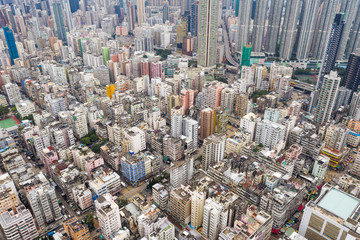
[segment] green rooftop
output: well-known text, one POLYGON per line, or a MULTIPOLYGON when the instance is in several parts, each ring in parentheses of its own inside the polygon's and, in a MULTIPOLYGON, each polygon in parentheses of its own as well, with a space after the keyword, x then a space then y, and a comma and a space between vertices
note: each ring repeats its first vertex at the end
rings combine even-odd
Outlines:
POLYGON ((331 188, 319 202, 317 205, 320 207, 345 220, 346 219, 351 216, 351 215, 360 203, 360 200, 346 193, 333 188, 331 188))

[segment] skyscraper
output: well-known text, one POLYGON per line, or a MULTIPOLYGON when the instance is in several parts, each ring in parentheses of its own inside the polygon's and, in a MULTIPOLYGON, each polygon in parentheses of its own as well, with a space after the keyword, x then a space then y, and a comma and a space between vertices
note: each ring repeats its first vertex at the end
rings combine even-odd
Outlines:
POLYGON ((207 109, 202 110, 200 114, 200 138, 204 139, 214 133, 215 129, 215 122, 216 120, 215 111, 210 108, 205 108, 207 109))
POLYGON ((320 15, 318 18, 317 27, 315 31, 315 33, 312 52, 313 52, 312 57, 315 59, 322 59, 326 46, 324 43, 326 43, 331 25, 337 11, 336 10, 338 6, 339 2, 339 0, 326 0, 328 1, 323 1, 320 7, 320 15))
POLYGON ((261 52, 262 50, 262 46, 264 37, 265 27, 266 16, 268 4, 268 0, 258 0, 256 3, 255 15, 253 28, 252 39, 252 46, 253 46, 252 50, 255 52, 261 52))
POLYGON ((77 0, 69 0, 71 11, 73 13, 77 11, 80 7, 79 2, 81 1, 77 0))
POLYGON ((334 105, 337 92, 339 87, 340 81, 340 77, 338 77, 337 72, 331 71, 329 75, 324 76, 324 80, 321 88, 320 91, 317 105, 314 110, 315 118, 314 120, 319 124, 322 124, 327 122, 330 118, 334 105))
MULTIPOLYGON (((342 0, 341 5, 340 12, 344 13, 344 23, 343 36, 340 41, 339 46, 339 48, 336 59, 338 60, 342 60, 345 56, 345 52, 349 38, 350 31, 353 25, 354 20, 355 20, 358 7, 359 7, 359 1, 353 0, 342 0)), ((360 17, 358 16, 357 16, 358 19, 360 17)))
POLYGON ((62 1, 57 1, 52 4, 52 5, 54 16, 55 21, 56 25, 58 38, 64 42, 65 44, 66 42, 66 33, 64 20, 63 11, 63 6, 61 2, 62 1))
POLYGON ((198 66, 209 67, 215 66, 216 62, 217 39, 217 35, 219 11, 219 0, 200 0, 199 3, 198 29, 198 66))
POLYGON ((280 57, 284 59, 290 59, 292 56, 293 49, 296 37, 297 28, 297 24, 300 12, 301 0, 288 0, 286 4, 286 6, 283 27, 282 25, 282 30, 280 42, 280 57))
POLYGON ((129 31, 133 31, 135 27, 135 11, 134 6, 131 1, 127 1, 127 4, 126 2, 128 12, 127 13, 127 17, 128 27, 129 31))
POLYGON ((12 66, 14 63, 14 59, 19 58, 18 50, 17 49, 15 40, 13 32, 14 31, 7 26, 6 25, 3 29, 5 37, 9 52, 11 62, 12 66))
POLYGON ((343 13, 339 13, 335 15, 335 18, 329 34, 329 36, 326 42, 326 46, 327 46, 323 55, 323 59, 316 87, 318 90, 321 89, 321 85, 323 81, 323 79, 325 75, 330 73, 331 70, 333 70, 335 63, 336 57, 339 49, 339 45, 341 40, 343 31, 344 23, 343 19, 344 15, 343 13))
MULTIPOLYGON (((348 45, 346 49, 345 56, 346 54, 345 58, 348 58, 350 54, 351 53, 355 51, 356 51, 356 49, 360 48, 360 17, 355 17, 355 19, 352 27, 350 33, 348 45)), ((360 2, 357 8, 356 16, 360 16, 360 2)))
POLYGON ((167 1, 165 1, 163 5, 163 23, 164 23, 169 20, 169 2, 167 1))
POLYGON ((240 0, 235 0, 234 3, 235 7, 234 5, 235 9, 235 16, 237 17, 239 14, 239 8, 240 0))
POLYGON ((282 11, 284 3, 284 0, 279 0, 277 1, 271 1, 269 16, 267 33, 265 45, 265 51, 271 55, 275 55, 277 48, 279 38, 280 28, 281 19, 282 11))
POLYGON ((297 59, 304 59, 308 58, 310 51, 315 29, 318 12, 316 11, 319 7, 320 3, 320 0, 304 0, 303 5, 303 13, 301 26, 300 31, 300 35, 298 43, 297 51, 296 55, 297 59))
POLYGON ((343 80, 342 85, 353 92, 357 90, 360 83, 360 49, 357 50, 357 51, 351 54, 350 55, 345 75, 343 80))
POLYGON ((198 32, 198 9, 199 3, 200 2, 196 1, 191 5, 190 22, 190 31, 192 36, 197 36, 198 32))
POLYGON ((239 3, 239 12, 241 12, 241 14, 239 14, 238 25, 237 33, 236 46, 237 51, 242 51, 242 49, 244 44, 248 44, 250 39, 250 26, 251 18, 252 0, 241 0, 239 3))
POLYGON ((137 0, 137 16, 138 24, 139 26, 143 24, 143 22, 144 24, 146 20, 145 9, 145 0, 137 0))

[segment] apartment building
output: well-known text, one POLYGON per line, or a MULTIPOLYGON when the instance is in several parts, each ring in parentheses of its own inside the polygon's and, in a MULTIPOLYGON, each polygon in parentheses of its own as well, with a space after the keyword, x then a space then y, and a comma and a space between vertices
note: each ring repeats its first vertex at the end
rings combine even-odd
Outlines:
POLYGON ((103 236, 107 239, 111 239, 111 235, 121 229, 121 219, 118 205, 112 200, 112 195, 108 193, 105 194, 100 196, 99 197, 95 202, 96 214, 103 236))
POLYGON ((3 232, 7 240, 16 240, 20 239, 25 240, 32 240, 38 237, 37 229, 31 212, 22 205, 4 212, 0 214, 0 224, 3 232))
POLYGON ((62 219, 58 202, 58 199, 56 198, 55 189, 49 185, 42 185, 32 190, 27 193, 27 198, 30 205, 38 226, 41 227, 46 226, 46 224, 62 219))
POLYGON ((188 186, 181 185, 180 187, 173 189, 170 193, 170 212, 171 216, 172 216, 180 222, 184 223, 186 224, 190 222, 191 218, 191 192, 189 184, 188 186))

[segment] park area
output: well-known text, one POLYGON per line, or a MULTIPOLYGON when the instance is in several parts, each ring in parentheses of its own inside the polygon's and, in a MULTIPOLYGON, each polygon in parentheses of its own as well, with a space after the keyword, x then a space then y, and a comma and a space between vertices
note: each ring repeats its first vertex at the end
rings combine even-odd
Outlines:
POLYGON ((14 116, 9 118, 8 118, 0 121, 0 127, 4 129, 6 129, 13 130, 11 129, 18 125, 22 123, 14 116))

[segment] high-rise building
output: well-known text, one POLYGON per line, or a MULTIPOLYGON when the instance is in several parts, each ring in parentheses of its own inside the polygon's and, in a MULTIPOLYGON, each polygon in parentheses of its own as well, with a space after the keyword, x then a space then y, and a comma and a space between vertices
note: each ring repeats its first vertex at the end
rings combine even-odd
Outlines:
POLYGON ((152 197, 154 202, 161 210, 165 210, 168 208, 169 192, 165 189, 164 185, 160 184, 161 183, 156 183, 152 188, 152 197))
POLYGON ((280 32, 280 26, 282 13, 284 2, 284 0, 280 0, 276 1, 271 1, 269 15, 267 32, 265 46, 265 51, 272 55, 276 55, 276 50, 280 51, 277 48, 280 32))
POLYGON ((50 111, 53 116, 57 117, 59 112, 62 111, 66 111, 67 109, 66 103, 64 98, 60 97, 52 99, 49 101, 50 111))
POLYGON ((80 0, 69 0, 71 12, 73 13, 77 11, 79 8, 80 10, 80 0))
POLYGON ((215 129, 216 121, 215 111, 210 108, 205 108, 207 109, 202 110, 200 114, 200 138, 203 139, 207 138, 209 136, 214 133, 215 129))
POLYGON ((288 0, 286 3, 285 13, 280 42, 280 51, 279 53, 281 58, 286 59, 290 59, 292 56, 294 46, 296 38, 297 28, 297 24, 300 13, 301 7, 301 0, 288 0))
POLYGON ((243 46, 248 44, 250 40, 250 33, 251 13, 253 0, 240 0, 239 2, 238 13, 239 11, 238 17, 239 15, 238 22, 237 36, 236 43, 236 47, 237 51, 241 51, 243 50, 243 46))
POLYGON ((236 90, 233 88, 224 88, 221 93, 221 107, 228 109, 231 112, 233 112, 235 102, 236 90))
POLYGON ((184 118, 182 124, 182 135, 183 135, 191 139, 192 141, 191 145, 187 147, 191 151, 196 151, 198 147, 198 121, 195 120, 189 117, 185 117, 187 118, 184 118))
POLYGON ((5 26, 4 28, 3 26, 4 36, 5 34, 5 39, 7 44, 10 57, 11 62, 12 66, 14 63, 14 59, 19 58, 19 55, 16 44, 13 32, 14 31, 7 26, 5 26))
POLYGON ((5 87, 5 91, 8 98, 9 105, 14 105, 19 102, 21 101, 21 96, 18 85, 14 83, 9 83, 4 86, 5 87))
POLYGON ((221 94, 223 89, 226 85, 226 84, 219 82, 215 81, 208 85, 202 89, 202 106, 205 107, 209 107, 215 110, 221 105, 221 94))
POLYGON ((227 226, 228 215, 229 213, 226 208, 225 203, 219 202, 212 198, 208 198, 205 203, 204 209, 203 222, 203 235, 209 239, 214 240, 216 240, 221 231, 227 226))
POLYGON ((181 136, 182 132, 182 123, 183 117, 182 108, 181 106, 177 106, 172 109, 171 120, 171 136, 175 138, 181 136))
POLYGON ((193 176, 193 163, 194 159, 190 157, 189 158, 185 158, 185 160, 181 160, 174 163, 171 163, 170 172, 170 185, 175 188, 179 187, 183 184, 189 184, 193 176))
POLYGON ((78 112, 70 116, 70 121, 73 131, 74 135, 78 137, 79 138, 84 137, 87 133, 88 135, 88 130, 87 119, 85 114, 81 112, 78 112))
MULTIPOLYGON (((350 54, 351 53, 356 51, 356 49, 360 48, 360 19, 359 17, 355 17, 350 33, 349 39, 345 54, 345 58, 348 58, 350 54)), ((356 15, 354 16, 360 16, 360 5, 359 7, 358 5, 356 15)))
POLYGON ((173 189, 170 193, 170 215, 174 217, 177 220, 182 223, 187 224, 190 222, 191 218, 191 195, 190 184, 185 187, 186 186, 182 185, 180 187, 173 189))
POLYGON ((280 124, 266 120, 265 120, 258 122, 256 128, 255 140, 256 144, 263 144, 263 146, 273 149, 277 144, 282 142, 285 138, 285 129, 286 127, 280 124))
POLYGON ((344 19, 344 15, 343 13, 339 13, 335 15, 334 21, 331 28, 328 39, 327 38, 326 44, 327 46, 323 55, 321 67, 318 78, 316 89, 319 90, 321 89, 323 80, 325 75, 329 74, 331 70, 333 70, 335 63, 336 57, 339 49, 339 45, 343 34, 344 22, 343 17, 344 19))
POLYGON ((145 135, 144 131, 143 131, 137 127, 135 127, 128 129, 124 134, 124 139, 128 140, 127 143, 128 147, 125 147, 131 151, 135 154, 146 149, 146 144, 145 135))
POLYGON ((248 95, 244 93, 239 93, 235 95, 235 103, 234 112, 237 116, 242 118, 244 116, 247 114, 248 102, 249 102, 248 97, 248 95))
POLYGON ((198 65, 204 67, 211 67, 215 66, 216 62, 217 38, 218 28, 219 6, 219 0, 199 0, 198 33, 198 65))
POLYGON ((319 8, 320 16, 318 19, 317 25, 313 42, 312 54, 312 58, 317 59, 322 59, 323 57, 323 53, 324 53, 327 46, 323 43, 326 43, 328 38, 330 29, 331 29, 331 25, 333 22, 339 4, 339 0, 330 0, 326 1, 323 1, 319 8))
POLYGON ((267 14, 268 2, 267 0, 258 0, 256 3, 255 15, 253 27, 252 40, 251 42, 253 47, 252 50, 255 52, 261 52, 262 50, 263 43, 265 30, 265 23, 267 14))
POLYGON ((201 191, 200 191, 197 190, 192 192, 191 201, 191 226, 195 228, 201 227, 203 220, 204 207, 206 198, 206 193, 201 191))
POLYGON ((345 56, 345 52, 347 47, 348 42, 351 29, 353 27, 353 23, 356 17, 357 10, 359 6, 360 6, 358 1, 352 0, 343 0, 342 2, 341 0, 341 5, 340 12, 345 14, 344 15, 344 23, 343 36, 340 41, 336 59, 339 60, 343 60, 345 56))
POLYGON ((143 22, 144 24, 146 20, 145 7, 145 0, 137 0, 137 16, 138 24, 139 26, 143 24, 143 22))
POLYGON ((355 52, 350 54, 344 78, 342 82, 342 86, 347 87, 345 88, 352 90, 350 91, 354 92, 358 89, 360 82, 360 49, 355 52))
POLYGON ((199 3, 200 2, 196 1, 191 4, 190 21, 190 31, 192 36, 197 36, 198 34, 198 11, 199 3))
POLYGON ((163 23, 164 23, 169 20, 169 3, 168 1, 164 1, 163 8, 162 7, 163 13, 163 23))
POLYGON ((46 226, 46 224, 56 221, 62 218, 59 205, 56 196, 54 187, 47 185, 42 185, 28 192, 27 197, 29 203, 36 219, 37 225, 40 227, 46 226))
POLYGON ((101 229, 102 233, 106 239, 111 239, 111 235, 121 229, 121 219, 118 205, 113 201, 113 197, 110 193, 106 193, 106 194, 99 196, 95 202, 96 215, 101 229))
POLYGON ((204 171, 208 171, 209 166, 222 160, 223 160, 224 156, 225 148, 226 135, 224 134, 214 134, 204 139, 203 148, 202 168, 204 171))
POLYGON ((227 130, 228 120, 229 116, 229 111, 224 108, 218 108, 216 111, 216 123, 215 132, 219 134, 221 133, 225 133, 227 130))
POLYGON ((0 224, 3 232, 6 239, 20 239, 27 240, 36 239, 38 236, 38 234, 34 220, 31 212, 22 205, 18 207, 11 209, 0 214, 0 224))
POLYGON ((247 44, 242 47, 241 60, 241 68, 240 68, 241 70, 243 66, 250 66, 250 61, 252 49, 252 45, 247 44))
POLYGON ((314 110, 315 118, 314 120, 319 124, 321 124, 325 123, 330 120, 330 118, 333 108, 335 101, 336 96, 339 86, 340 82, 340 78, 337 73, 338 72, 331 71, 329 75, 325 75, 324 78, 322 86, 319 93, 318 102, 314 110))
POLYGON ((308 58, 310 52, 313 39, 318 13, 317 9, 318 9, 321 2, 320 0, 305 0, 303 3, 303 13, 301 25, 300 30, 300 36, 298 42, 297 51, 296 55, 297 59, 304 59, 308 58))
POLYGON ((63 9, 64 7, 61 1, 54 1, 52 5, 52 12, 54 13, 54 17, 56 25, 57 33, 58 38, 64 42, 65 43, 67 42, 65 26, 64 18, 63 13, 63 9))
POLYGON ((128 29, 131 33, 135 28, 135 21, 136 17, 135 8, 133 4, 132 5, 132 1, 128 1, 126 2, 127 8, 127 15, 128 29))

